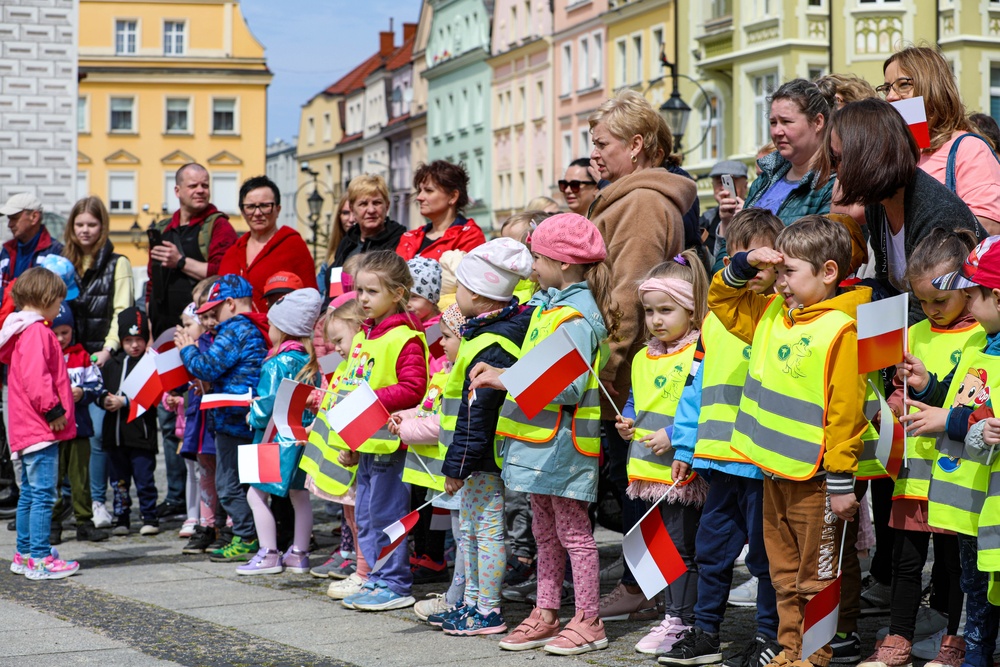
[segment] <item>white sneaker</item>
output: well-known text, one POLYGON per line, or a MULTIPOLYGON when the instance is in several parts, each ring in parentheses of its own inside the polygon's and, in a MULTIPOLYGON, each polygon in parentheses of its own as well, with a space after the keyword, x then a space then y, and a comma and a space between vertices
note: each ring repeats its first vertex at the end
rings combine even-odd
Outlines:
POLYGON ((757 577, 752 577, 743 584, 731 590, 728 600, 729 604, 734 606, 743 607, 756 606, 758 582, 757 577))
POLYGON ((441 614, 451 608, 446 599, 446 594, 430 594, 426 599, 416 602, 413 608, 416 615, 421 621, 427 621, 429 616, 441 614))
POLYGON ((199 519, 190 518, 185 520, 179 531, 179 538, 189 538, 193 536, 195 532, 195 528, 199 525, 199 519))
POLYGON ((742 549, 739 555, 733 564, 736 566, 744 566, 745 562, 749 549, 749 545, 745 544, 742 549))
POLYGON ((151 536, 156 535, 160 532, 158 525, 148 524, 144 524, 140 530, 140 535, 145 536, 151 536))
POLYGON ((96 528, 107 528, 111 526, 112 522, 112 516, 105 507, 104 504, 94 500, 92 504, 93 521, 96 528))
POLYGON ((331 582, 327 592, 327 596, 333 599, 341 600, 360 591, 365 582, 358 573, 354 573, 345 579, 331 582))

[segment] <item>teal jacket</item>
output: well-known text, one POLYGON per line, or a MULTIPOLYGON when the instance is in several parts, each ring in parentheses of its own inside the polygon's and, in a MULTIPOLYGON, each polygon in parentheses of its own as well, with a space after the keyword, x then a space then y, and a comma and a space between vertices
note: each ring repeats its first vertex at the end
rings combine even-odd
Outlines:
MULTIPOLYGON (((273 412, 276 395, 283 378, 294 379, 305 365, 309 362, 309 356, 299 343, 284 343, 278 353, 266 359, 261 368, 261 377, 257 387, 258 398, 250 405, 249 424, 254 431, 254 443, 262 442, 264 432, 273 412)), ((310 426, 315 416, 306 410, 302 418, 302 426, 310 426)), ((308 384, 317 384, 315 380, 308 384)))
MULTIPOLYGON (((568 412, 551 441, 542 444, 528 443, 511 438, 505 438, 502 477, 506 487, 515 491, 558 496, 590 502, 597 501, 598 457, 582 456, 572 443, 571 423, 572 411, 581 399, 589 374, 580 376, 553 400, 553 404, 563 405, 568 412)), ((553 308, 559 306, 571 306, 585 316, 566 323, 562 327, 571 337, 579 350, 592 362, 600 349, 602 364, 608 359, 607 328, 597 305, 586 283, 576 283, 563 290, 552 288, 537 293, 528 303, 529 307, 553 308)))

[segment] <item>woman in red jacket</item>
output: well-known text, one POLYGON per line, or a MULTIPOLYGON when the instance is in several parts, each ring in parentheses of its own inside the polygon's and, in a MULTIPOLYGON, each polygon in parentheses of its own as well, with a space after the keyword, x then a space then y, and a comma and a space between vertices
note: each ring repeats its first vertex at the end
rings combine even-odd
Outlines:
POLYGON ((437 261, 446 250, 458 250, 466 252, 486 242, 484 234, 474 220, 466 218, 460 214, 470 201, 467 193, 468 175, 463 166, 450 163, 443 160, 436 160, 428 164, 421 165, 415 173, 413 183, 418 193, 416 199, 420 206, 420 213, 430 222, 423 226, 405 233, 400 240, 396 251, 406 261, 418 256, 437 261))

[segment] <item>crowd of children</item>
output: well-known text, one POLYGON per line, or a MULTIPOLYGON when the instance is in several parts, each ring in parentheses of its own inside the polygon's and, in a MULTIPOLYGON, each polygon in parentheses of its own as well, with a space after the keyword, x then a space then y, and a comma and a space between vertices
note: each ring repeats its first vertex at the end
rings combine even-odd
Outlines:
MULTIPOLYGON (((450 636, 506 634, 499 648, 576 655, 608 646, 604 623, 631 617, 605 612, 591 509, 597 499, 602 447, 600 370, 617 329, 604 241, 587 218, 571 213, 521 216, 506 223, 502 236, 466 253, 453 272, 454 295, 442 295, 442 266, 424 258, 405 261, 389 250, 351 257, 341 281, 347 291, 324 306, 320 293, 275 276, 266 315, 255 311, 249 282, 232 274, 199 283, 173 339, 192 382, 167 394, 163 405, 181 416, 178 432, 191 474, 184 552, 236 564, 238 575, 300 573, 333 579, 326 593, 350 610, 379 611, 415 606, 416 616, 450 636), (503 373, 560 329, 590 366, 532 418, 507 391, 503 373), (391 416, 370 438, 352 450, 331 424, 330 409, 365 385, 391 416), (312 495, 343 505, 342 541, 325 562, 310 569, 312 495), (240 484, 239 446, 276 441, 280 454, 281 482, 240 484), (285 381, 311 385, 301 420, 308 441, 274 432, 276 399, 285 381), (509 629, 502 610, 502 586, 534 568, 534 609, 521 624, 509 629), (528 501, 513 511, 529 514, 535 552, 507 552, 512 497, 528 501), (447 539, 434 517, 443 515, 455 541, 454 570, 447 591, 416 603, 413 583, 447 581, 447 539), (388 550, 388 528, 416 508, 420 515, 411 533, 416 548, 388 550), (252 395, 252 403, 200 410, 202 395, 252 395), (569 587, 576 611, 564 626, 558 616, 569 587), (336 371, 320 367, 328 352, 341 355, 336 371)), ((853 280, 852 238, 842 222, 813 214, 787 227, 765 210, 747 208, 729 224, 727 265, 710 281, 698 256, 689 250, 652 268, 635 289, 650 339, 631 360, 631 392, 614 428, 629 445, 628 495, 655 509, 683 567, 660 596, 662 618, 634 649, 680 667, 722 662, 720 629, 740 552, 756 583, 756 637, 723 663, 729 667, 827 666, 834 657, 832 644, 802 655, 807 603, 843 576, 839 642, 856 636, 861 580, 855 548, 867 478, 889 476, 872 454, 884 414, 868 409, 879 391, 908 433, 888 522, 894 530, 889 626, 863 667, 908 667, 917 633, 922 574, 932 540, 943 583, 934 604, 942 620, 934 667, 991 667, 1000 617, 1000 513, 996 476, 1000 422, 992 412, 991 386, 1000 376, 1000 236, 979 243, 970 235, 936 228, 911 254, 905 277, 928 319, 910 326, 908 352, 890 382, 858 373, 858 308, 872 300, 871 289, 853 280)), ((92 521, 86 466, 90 402, 104 409, 103 443, 112 467, 114 535, 130 533, 133 481, 144 535, 159 533, 153 475, 158 444, 155 412, 133 405, 122 388, 151 351, 146 315, 133 307, 116 322, 123 347, 98 371, 74 341, 65 283, 43 267, 21 275, 11 292, 17 309, 0 328, 0 361, 9 366, 11 450, 23 461, 13 571, 34 579, 63 578, 79 570, 50 547, 59 537, 50 526, 61 480, 68 478, 80 539, 105 539, 92 521)), ((640 594, 623 583, 612 595, 640 594)))

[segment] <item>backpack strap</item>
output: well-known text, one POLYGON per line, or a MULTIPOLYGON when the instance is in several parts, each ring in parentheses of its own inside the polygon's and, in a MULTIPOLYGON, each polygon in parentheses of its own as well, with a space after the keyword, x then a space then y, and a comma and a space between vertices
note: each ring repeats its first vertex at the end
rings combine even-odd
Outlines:
POLYGON ((954 193, 956 193, 955 165, 958 146, 966 138, 973 137, 985 143, 996 160, 1000 163, 1000 159, 993 150, 984 137, 974 133, 965 133, 956 138, 952 144, 949 153, 946 166, 946 179, 945 183, 946 187, 954 193))

